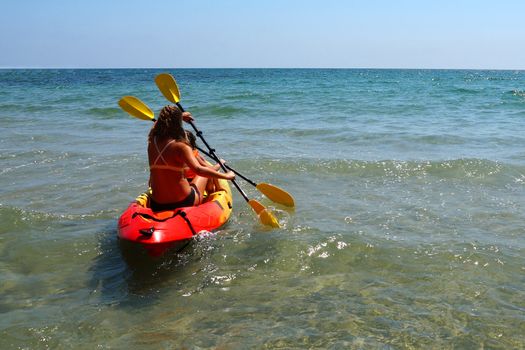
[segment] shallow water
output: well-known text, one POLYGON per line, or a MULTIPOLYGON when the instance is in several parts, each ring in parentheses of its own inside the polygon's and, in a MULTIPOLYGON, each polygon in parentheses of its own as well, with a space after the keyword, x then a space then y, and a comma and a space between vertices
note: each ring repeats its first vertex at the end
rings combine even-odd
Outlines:
POLYGON ((242 188, 274 210, 284 227, 275 231, 262 227, 237 193, 231 221, 217 232, 192 242, 184 251, 154 262, 124 254, 116 237, 116 221, 129 202, 145 188, 148 175, 144 140, 151 124, 128 116, 115 104, 122 95, 134 95, 146 102, 157 112, 165 102, 152 81, 159 70, 0 70, 0 314, 0 348, 220 348, 521 348, 525 346, 525 210, 525 71, 353 70, 171 70, 180 85, 184 107, 193 112, 209 143, 236 169, 256 181, 273 183, 293 193, 298 207, 293 211, 271 204, 246 183, 242 188))

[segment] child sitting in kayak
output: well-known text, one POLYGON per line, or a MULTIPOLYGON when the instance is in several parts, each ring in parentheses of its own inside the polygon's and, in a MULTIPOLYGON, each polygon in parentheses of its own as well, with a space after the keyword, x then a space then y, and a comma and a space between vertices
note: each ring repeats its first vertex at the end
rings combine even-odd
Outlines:
POLYGON ((181 121, 190 121, 194 119, 188 111, 183 113, 175 106, 166 106, 161 111, 148 136, 148 155, 150 170, 150 184, 152 191, 150 199, 150 206, 153 211, 173 210, 181 207, 199 205, 202 201, 202 196, 208 182, 208 178, 232 180, 236 177, 233 172, 223 173, 218 172, 214 167, 207 165, 202 165, 193 153, 181 121), (184 170, 185 165, 195 173, 195 177, 190 182, 186 181, 184 170))
MULTIPOLYGON (((193 154, 198 161, 200 165, 205 166, 210 166, 208 162, 199 154, 196 143, 196 138, 194 134, 190 131, 186 130, 186 134, 189 144, 192 149, 193 154)), ((206 188, 207 194, 212 193, 218 191, 222 189, 217 178, 210 178, 207 184, 206 188)), ((196 175, 195 172, 188 167, 185 167, 185 175, 186 179, 190 182, 193 180, 196 175)), ((212 168, 217 171, 220 169, 220 164, 216 163, 212 168)), ((226 162, 222 159, 219 161, 224 164, 226 162)))

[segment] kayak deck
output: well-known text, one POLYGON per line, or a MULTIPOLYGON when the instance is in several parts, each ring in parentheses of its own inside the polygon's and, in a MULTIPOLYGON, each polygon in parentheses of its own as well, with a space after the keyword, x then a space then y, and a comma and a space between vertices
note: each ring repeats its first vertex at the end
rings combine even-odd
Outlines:
POLYGON ((148 207, 148 193, 140 195, 135 201, 131 203, 118 220, 118 236, 121 240, 138 244, 145 248, 149 256, 161 256, 169 249, 185 246, 190 239, 202 232, 207 232, 217 229, 227 222, 232 212, 232 199, 231 190, 226 180, 220 180, 223 190, 212 193, 206 196, 203 203, 197 206, 177 208, 173 210, 154 212, 148 207))

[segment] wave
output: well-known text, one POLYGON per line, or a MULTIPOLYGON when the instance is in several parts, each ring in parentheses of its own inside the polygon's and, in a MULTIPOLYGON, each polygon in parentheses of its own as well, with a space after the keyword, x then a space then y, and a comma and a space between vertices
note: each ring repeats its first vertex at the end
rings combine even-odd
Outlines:
POLYGON ((426 144, 439 145, 447 144, 445 145, 455 145, 466 144, 469 140, 466 138, 461 136, 451 135, 425 135, 427 136, 413 137, 411 138, 420 143, 426 144))
POLYGON ((24 210, 19 208, 0 204, 0 219, 2 223, 2 232, 9 232, 15 230, 20 231, 31 227, 38 226, 42 227, 58 219, 55 215, 24 210))
POLYGON ((451 92, 455 93, 464 94, 476 95, 477 94, 483 93, 485 91, 482 89, 475 89, 463 87, 454 87, 451 92))
POLYGON ((121 111, 119 108, 113 107, 107 107, 105 108, 91 108, 85 111, 88 113, 88 114, 101 117, 108 118, 114 118, 121 117, 122 115, 121 111))
POLYGON ((36 105, 28 104, 12 104, 6 103, 8 104, 0 104, 0 112, 7 112, 26 113, 30 113, 32 114, 36 112, 43 112, 41 113, 52 111, 56 109, 53 105, 45 104, 34 104, 36 105))
POLYGON ((521 112, 522 111, 524 106, 525 100, 525 91, 523 90, 513 89, 515 90, 509 90, 502 94, 501 104, 497 107, 504 108, 519 108, 521 112))
MULTIPOLYGON (((416 145, 462 145, 476 140, 477 139, 458 135, 446 134, 422 135, 410 135, 403 132, 396 133, 365 133, 350 137, 356 144, 361 143, 367 143, 371 141, 380 140, 384 143, 389 142, 399 142, 410 143, 416 145)), ((333 141, 338 142, 348 141, 349 137, 345 136, 343 137, 335 138, 333 141)), ((329 139, 328 142, 333 140, 329 139)))
POLYGON ((262 94, 253 92, 245 92, 245 93, 226 96, 224 98, 225 100, 234 101, 260 101, 264 99, 268 99, 270 98, 266 95, 262 94))
MULTIPOLYGON (((353 131, 330 128, 304 128, 292 127, 280 128, 268 126, 267 128, 246 128, 238 131, 246 136, 255 136, 263 134, 279 135, 280 137, 297 139, 307 137, 313 141, 315 140, 320 141, 324 144, 338 144, 346 142, 353 142, 354 145, 365 144, 369 144, 379 141, 382 143, 402 143, 420 145, 464 145, 470 143, 475 143, 479 141, 479 137, 450 134, 441 134, 415 135, 399 130, 395 132, 365 132, 357 133, 353 131)), ((501 138, 491 137, 489 141, 513 145, 517 142, 521 142, 525 139, 519 138, 501 138)))
POLYGON ((258 161, 251 165, 255 168, 260 167, 261 172, 269 171, 293 174, 315 174, 319 176, 325 175, 330 176, 337 175, 364 178, 394 178, 398 179, 416 177, 434 177, 440 179, 467 179, 475 181, 490 182, 503 180, 508 183, 523 184, 525 177, 525 166, 505 163, 482 159, 465 158, 461 159, 434 161, 411 161, 389 160, 370 161, 354 160, 306 160, 286 162, 282 161, 258 161))
POLYGON ((23 209, 18 207, 6 205, 0 203, 0 222, 2 222, 2 228, 0 232, 7 232, 15 230, 19 231, 31 227, 43 227, 52 223, 63 222, 75 222, 82 221, 113 220, 117 212, 113 209, 84 214, 74 214, 66 213, 62 214, 36 211, 23 209))
POLYGON ((239 114, 244 114, 249 111, 245 108, 240 107, 224 106, 217 105, 213 106, 194 107, 192 112, 195 114, 202 115, 225 116, 227 117, 232 115, 239 114))
POLYGON ((486 80, 491 81, 513 81, 518 80, 518 77, 487 77, 486 80))
POLYGON ((508 72, 496 71, 476 71, 478 72, 468 74, 462 79, 467 82, 476 81, 515 81, 521 79, 518 75, 519 71, 514 72, 506 71, 508 72))
POLYGON ((507 94, 511 94, 513 96, 520 97, 525 99, 525 92, 524 90, 520 90, 514 89, 516 90, 512 90, 508 92, 507 93, 507 94))
POLYGON ((4 103, 6 104, 0 104, 0 111, 13 110, 17 110, 21 108, 22 106, 18 104, 8 103, 4 103))

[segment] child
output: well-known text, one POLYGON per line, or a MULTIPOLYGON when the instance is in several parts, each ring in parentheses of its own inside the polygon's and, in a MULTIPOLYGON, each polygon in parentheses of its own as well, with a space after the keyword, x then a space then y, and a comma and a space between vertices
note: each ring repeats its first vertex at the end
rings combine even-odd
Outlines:
MULTIPOLYGON (((210 167, 217 171, 220 169, 220 164, 216 164, 212 167, 199 153, 196 143, 196 138, 194 134, 190 131, 186 130, 186 134, 189 144, 192 149, 193 154, 199 163, 199 164, 203 166, 210 167)), ((207 194, 212 193, 221 190, 223 190, 220 185, 218 179, 214 178, 210 178, 207 184, 206 188, 207 194)), ((188 181, 191 181, 195 177, 195 173, 188 167, 185 167, 185 172, 184 174, 188 181)), ((224 164, 224 160, 219 160, 224 164)))

